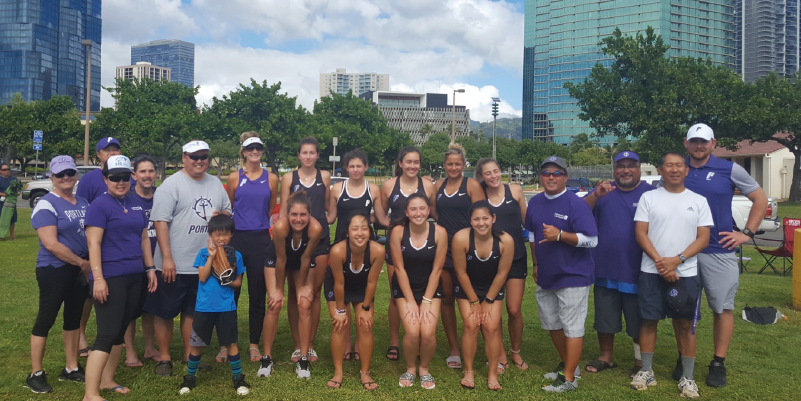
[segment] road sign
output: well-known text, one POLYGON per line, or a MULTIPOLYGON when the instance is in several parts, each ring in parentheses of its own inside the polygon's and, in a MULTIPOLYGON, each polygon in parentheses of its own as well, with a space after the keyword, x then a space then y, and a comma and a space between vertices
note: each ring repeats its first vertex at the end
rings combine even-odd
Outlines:
POLYGON ((333 146, 337 146, 338 144, 338 137, 333 137, 333 146))
POLYGON ((340 162, 340 156, 329 156, 329 161, 332 162, 340 162))
POLYGON ((33 150, 38 151, 42 151, 42 144, 40 143, 36 143, 34 144, 33 145, 33 150))
POLYGON ((43 137, 43 131, 37 130, 36 129, 33 133, 33 142, 36 143, 42 143, 43 137))

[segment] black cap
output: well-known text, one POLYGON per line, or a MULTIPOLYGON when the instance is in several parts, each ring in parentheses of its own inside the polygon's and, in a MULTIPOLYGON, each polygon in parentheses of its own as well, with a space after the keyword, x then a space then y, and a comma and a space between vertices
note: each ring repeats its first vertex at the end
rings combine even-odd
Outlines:
POLYGON ((696 305, 696 300, 687 290, 683 280, 678 280, 678 281, 670 283, 665 287, 664 300, 668 307, 680 315, 684 316, 693 315, 696 305))
POLYGON ((567 171, 567 165, 564 159, 558 156, 550 156, 546 158, 545 158, 542 163, 540 167, 540 169, 546 168, 544 167, 549 164, 553 164, 562 169, 566 171, 567 171))

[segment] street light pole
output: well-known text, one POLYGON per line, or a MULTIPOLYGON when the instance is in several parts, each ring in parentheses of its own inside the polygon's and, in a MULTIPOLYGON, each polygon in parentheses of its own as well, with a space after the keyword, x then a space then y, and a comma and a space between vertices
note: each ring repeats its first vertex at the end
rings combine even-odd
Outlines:
POLYGON ((455 144, 455 101, 456 93, 463 93, 466 91, 463 89, 454 89, 453 97, 452 112, 452 129, 451 142, 455 144))
POLYGON ((87 52, 87 80, 86 85, 85 114, 85 137, 83 161, 84 166, 89 166, 89 145, 90 135, 89 131, 91 98, 91 62, 92 40, 88 39, 83 39, 81 42, 82 46, 86 46, 87 52))
POLYGON ((498 104, 500 101, 500 99, 496 97, 493 97, 492 109, 493 121, 493 159, 497 160, 496 155, 496 130, 498 110, 498 104))

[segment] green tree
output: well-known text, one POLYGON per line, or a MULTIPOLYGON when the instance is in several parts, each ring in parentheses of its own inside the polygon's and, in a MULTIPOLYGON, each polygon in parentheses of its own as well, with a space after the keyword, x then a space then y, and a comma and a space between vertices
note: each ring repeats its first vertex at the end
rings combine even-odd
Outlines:
POLYGON ((450 143, 450 134, 442 132, 430 135, 427 141, 420 147, 421 155, 421 167, 427 172, 433 176, 437 176, 441 173, 444 159, 444 154, 447 150, 450 143))

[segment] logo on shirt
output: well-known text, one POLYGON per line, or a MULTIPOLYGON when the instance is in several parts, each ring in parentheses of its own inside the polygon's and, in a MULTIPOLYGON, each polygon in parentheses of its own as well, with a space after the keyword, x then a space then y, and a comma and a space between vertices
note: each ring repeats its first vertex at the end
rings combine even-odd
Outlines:
POLYGON ((460 292, 461 288, 460 290, 460 286, 457 285, 454 290, 456 291, 454 292, 460 292))
POLYGON ((472 260, 472 255, 468 255, 467 258, 467 260, 472 260))
POLYGON ((294 192, 298 190, 300 185, 298 184, 297 183, 294 187, 293 191, 291 192, 294 192))
POLYGON ((492 260, 493 259, 496 259, 500 257, 498 256, 493 256, 492 260))
POLYGON ((268 265, 272 265, 274 264, 274 260, 270 260, 266 263, 268 263, 268 265))
POLYGON ((438 194, 437 199, 437 201, 441 198, 442 194, 440 194, 442 193, 438 194))
POLYGON ((262 184, 264 183, 268 180, 263 180, 259 182, 262 184))
POLYGON ((405 251, 406 247, 405 249, 405 246, 402 246, 401 250, 403 251, 401 252, 405 251))
POLYGON ((429 246, 428 248, 429 250, 434 248, 436 246, 429 246))
POLYGON ((695 212, 694 208, 691 206, 686 209, 686 210, 691 212, 695 212))
POLYGON ((458 196, 462 196, 467 194, 466 193, 459 193, 458 196))
POLYGON ((136 210, 140 211, 143 210, 142 207, 138 206, 134 206, 130 209, 132 210, 136 210))
POLYGON ((712 178, 715 174, 714 172, 709 172, 707 175, 706 180, 711 180, 712 178))
POLYGON ((370 205, 370 201, 368 198, 365 203, 365 207, 369 207, 370 205))
POLYGON ((639 203, 635 202, 631 204, 633 205, 632 206, 635 208, 637 208, 638 204, 639 203))
POLYGON ((505 203, 508 204, 509 204, 513 202, 515 200, 510 200, 505 203))
POLYGON ((201 195, 199 198, 195 198, 193 206, 194 211, 197 216, 205 221, 208 221, 208 218, 211 213, 213 209, 213 204, 211 198, 206 198, 201 195))
POLYGON ((323 183, 319 183, 315 184, 318 186, 325 185, 323 183))
POLYGON ((393 198, 392 202, 394 202, 398 199, 399 195, 397 193, 393 198))
POLYGON ((568 216, 567 215, 563 215, 559 213, 554 213, 554 217, 564 220, 568 220, 568 216))
POLYGON ((343 201, 348 201, 351 199, 349 198, 343 198, 343 201))
POLYGON ((238 185, 240 186, 244 186, 246 184, 247 180, 247 178, 242 178, 242 180, 240 184, 238 185))

